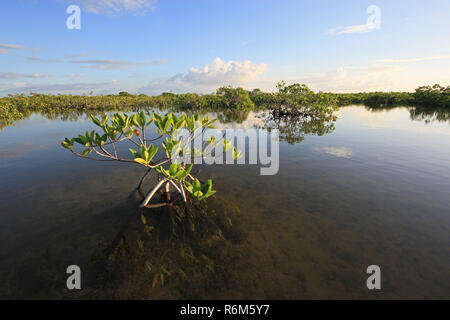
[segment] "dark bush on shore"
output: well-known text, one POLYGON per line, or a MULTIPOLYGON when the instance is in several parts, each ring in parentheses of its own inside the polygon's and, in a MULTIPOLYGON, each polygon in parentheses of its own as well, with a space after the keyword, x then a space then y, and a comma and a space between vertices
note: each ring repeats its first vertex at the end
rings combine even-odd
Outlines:
POLYGON ((432 87, 428 86, 424 86, 417 88, 413 94, 414 100, 416 105, 424 107, 431 106, 435 107, 439 107, 450 108, 450 86, 443 87, 438 84, 433 85, 432 87))
POLYGON ((450 86, 446 87, 442 87, 438 83, 433 86, 422 86, 416 89, 414 93, 408 92, 377 92, 351 93, 335 94, 338 100, 338 104, 341 106, 353 104, 362 104, 374 108, 378 107, 411 106, 422 107, 445 108, 450 108, 450 86))

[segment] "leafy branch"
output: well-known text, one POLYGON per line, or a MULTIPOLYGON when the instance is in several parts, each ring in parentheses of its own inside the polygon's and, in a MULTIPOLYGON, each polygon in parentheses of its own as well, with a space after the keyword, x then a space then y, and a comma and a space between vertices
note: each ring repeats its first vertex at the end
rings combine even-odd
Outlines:
POLYGON ((149 202, 159 189, 164 186, 166 193, 170 192, 170 185, 180 194, 184 202, 187 202, 186 191, 197 200, 203 200, 211 196, 216 192, 212 190, 212 181, 210 180, 203 184, 191 175, 192 164, 187 164, 180 161, 181 156, 184 161, 188 155, 190 161, 198 157, 205 157, 205 151, 222 144, 223 152, 232 151, 234 160, 240 158, 243 154, 232 146, 230 141, 223 137, 219 139, 211 138, 206 141, 205 149, 198 149, 191 146, 192 141, 205 132, 209 128, 216 128, 213 124, 217 119, 210 119, 209 116, 201 117, 197 114, 190 116, 183 114, 178 116, 173 113, 162 115, 155 113, 150 117, 143 112, 130 115, 115 113, 111 118, 106 114, 98 118, 90 114, 91 121, 102 130, 98 131, 86 131, 84 135, 80 134, 76 137, 62 141, 61 145, 78 157, 98 161, 113 161, 133 163, 146 167, 147 171, 138 184, 139 192, 143 181, 152 169, 156 170, 158 181, 148 193, 140 207, 149 206, 149 202), (119 156, 116 144, 129 142, 132 146, 129 150, 132 157, 128 158, 119 156), (159 137, 152 139, 147 139, 147 129, 152 123, 159 137), (160 149, 165 152, 165 156, 155 160, 160 149), (160 148, 153 144, 156 140, 163 140, 160 148), (183 129, 188 131, 188 137, 181 135, 183 129))

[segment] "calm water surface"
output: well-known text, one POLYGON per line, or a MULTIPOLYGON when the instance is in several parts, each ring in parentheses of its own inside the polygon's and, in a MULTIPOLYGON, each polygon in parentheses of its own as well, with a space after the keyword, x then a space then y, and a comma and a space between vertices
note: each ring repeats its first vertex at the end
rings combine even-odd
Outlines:
MULTIPOLYGON (((241 210, 233 224, 239 235, 227 249, 226 256, 215 261, 227 275, 192 281, 189 286, 169 279, 165 287, 152 288, 136 275, 131 274, 114 284, 113 298, 253 298, 257 299, 374 298, 450 298, 450 121, 436 121, 431 117, 412 119, 408 108, 374 111, 358 106, 341 108, 334 130, 322 136, 306 135, 302 142, 282 141, 280 145, 280 170, 276 176, 260 176, 257 165, 202 166, 200 176, 213 178, 218 195, 212 201, 230 201, 241 210), (366 287, 366 268, 374 263, 382 269, 382 291, 369 291, 366 287)), ((92 266, 91 257, 99 243, 114 237, 122 222, 139 201, 132 192, 143 170, 136 166, 93 162, 77 158, 60 146, 60 141, 92 127, 84 116, 75 121, 50 120, 39 114, 34 115, 0 131, 0 298, 47 298, 112 297, 93 284, 98 275, 92 266), (82 291, 74 293, 65 289, 66 269, 69 264, 79 264, 83 273, 82 291)), ((220 123, 219 128, 261 126, 261 120, 256 113, 250 113, 242 123, 220 123)))

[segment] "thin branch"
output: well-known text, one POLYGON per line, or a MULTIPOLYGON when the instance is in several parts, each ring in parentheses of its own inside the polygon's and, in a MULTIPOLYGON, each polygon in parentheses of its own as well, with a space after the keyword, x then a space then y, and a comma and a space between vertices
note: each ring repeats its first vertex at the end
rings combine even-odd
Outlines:
POLYGON ((167 206, 167 203, 165 202, 163 203, 153 204, 149 204, 144 207, 148 208, 157 208, 167 206))
POLYGON ((171 180, 169 180, 169 181, 180 194, 182 193, 178 186, 171 180))
POLYGON ((143 182, 152 169, 153 168, 149 168, 146 172, 142 177, 140 180, 140 181, 136 189, 138 189, 139 190, 143 182))
POLYGON ((111 142, 106 143, 103 145, 108 145, 119 142, 126 140, 130 138, 130 136, 124 136, 126 137, 116 140, 115 140, 111 142))
POLYGON ((142 131, 142 137, 141 141, 145 148, 147 148, 145 136, 145 128, 143 128, 142 131))
POLYGON ((158 140, 164 136, 165 135, 160 135, 159 137, 152 139, 144 139, 145 142, 152 142, 158 140))
POLYGON ((119 159, 113 158, 108 157, 110 156, 100 154, 94 147, 93 150, 104 157, 109 158, 108 160, 102 159, 98 159, 86 156, 84 156, 72 150, 72 153, 79 157, 86 159, 97 161, 114 161, 123 162, 132 163, 136 164, 141 165, 133 160, 123 159, 117 158, 119 159))
POLYGON ((114 151, 116 159, 117 157, 118 159, 117 151, 115 145, 116 144, 112 142, 110 137, 108 137, 109 141, 110 141, 114 151))
MULTIPOLYGON (((104 157, 110 158, 114 160, 116 160, 118 159, 114 157, 114 156, 106 154, 107 153, 101 153, 94 147, 92 148, 95 152, 96 153, 101 156, 104 157)), ((100 147, 102 151, 103 151, 102 147, 100 147)))
POLYGON ((140 145, 131 138, 133 137, 128 137, 127 139, 138 147, 140 148, 140 145))
POLYGON ((141 208, 146 206, 149 202, 156 192, 167 180, 168 179, 163 179, 154 187, 141 204, 140 207, 141 208))
POLYGON ((180 186, 182 193, 181 193, 183 197, 183 199, 185 203, 187 202, 185 193, 183 185, 183 183, 180 183, 180 186))
POLYGON ((86 156, 82 156, 82 155, 74 151, 72 151, 72 153, 81 158, 97 161, 105 162, 106 161, 117 161, 113 159, 105 160, 107 159, 98 159, 86 156))

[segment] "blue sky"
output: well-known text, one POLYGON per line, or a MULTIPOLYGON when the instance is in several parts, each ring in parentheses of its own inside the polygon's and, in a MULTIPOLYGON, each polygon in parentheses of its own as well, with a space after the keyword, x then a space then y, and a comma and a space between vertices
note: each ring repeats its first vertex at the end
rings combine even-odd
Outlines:
POLYGON ((343 0, 294 1, 286 0, 94 0, 1 0, 0 8, 0 94, 38 92, 61 93, 114 93, 122 90, 155 94, 165 91, 180 92, 211 92, 222 84, 273 91, 277 81, 302 82, 317 90, 340 92, 411 90, 420 85, 439 83, 450 86, 450 1, 389 0, 385 1, 343 0), (77 4, 81 10, 81 28, 70 30, 66 25, 68 5, 77 4), (379 7, 379 28, 367 21, 376 11, 366 12, 370 5, 379 7))

